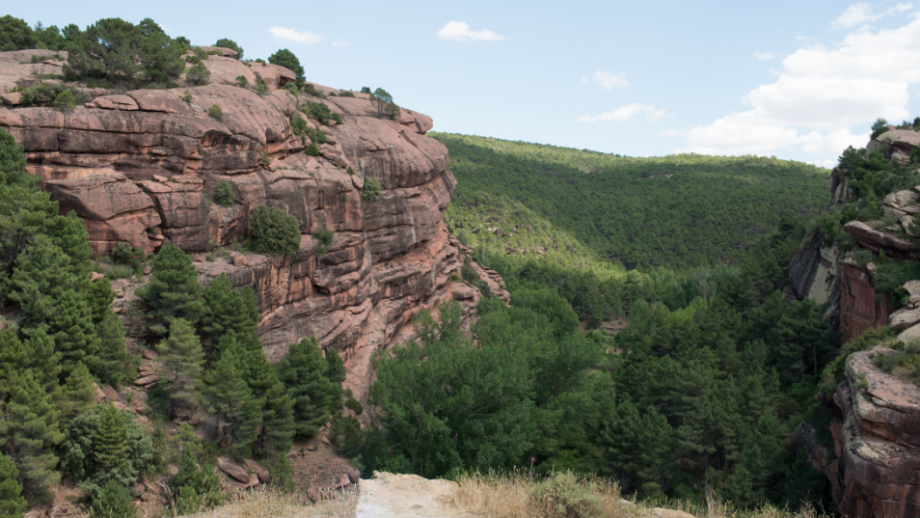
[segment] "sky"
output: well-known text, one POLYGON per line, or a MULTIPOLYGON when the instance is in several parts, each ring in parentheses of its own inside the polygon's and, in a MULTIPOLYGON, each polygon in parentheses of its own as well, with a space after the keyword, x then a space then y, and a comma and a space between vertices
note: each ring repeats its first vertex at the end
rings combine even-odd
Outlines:
POLYGON ((364 86, 385 88, 399 105, 432 116, 435 130, 588 149, 632 156, 658 156, 684 152, 720 155, 762 155, 804 161, 831 168, 847 145, 866 146, 870 124, 880 116, 895 124, 920 114, 920 2, 860 2, 823 0, 752 2, 725 1, 591 2, 500 1, 426 2, 305 1, 119 2, 45 0, 41 2, 8 2, 4 13, 47 26, 75 23, 82 28, 100 18, 119 17, 135 23, 150 16, 172 36, 186 36, 193 44, 208 45, 226 36, 244 47, 244 59, 265 58, 282 47, 298 55, 308 80, 331 87, 357 90, 364 86))

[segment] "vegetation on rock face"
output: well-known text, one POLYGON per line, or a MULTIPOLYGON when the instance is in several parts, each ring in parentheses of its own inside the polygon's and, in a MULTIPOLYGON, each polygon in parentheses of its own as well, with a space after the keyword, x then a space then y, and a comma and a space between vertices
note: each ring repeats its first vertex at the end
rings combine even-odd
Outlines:
POLYGON ((217 184, 215 189, 214 200, 218 205, 226 207, 233 205, 235 202, 235 196, 232 184, 227 180, 220 180, 217 184))
POLYGON ((235 57, 242 61, 244 52, 243 48, 237 44, 234 40, 226 38, 218 39, 214 46, 228 48, 232 49, 239 54, 235 57))
POLYGON ((374 178, 365 178, 365 183, 362 189, 361 194, 362 199, 370 201, 376 200, 380 196, 381 192, 381 186, 378 180, 374 178))
POLYGON ((301 238, 300 225, 297 219, 281 208, 264 206, 259 206, 250 215, 249 224, 252 229, 252 242, 254 250, 273 255, 293 255, 299 250, 301 238))
POLYGON ((294 72, 297 77, 304 77, 304 70, 298 58, 292 52, 287 49, 280 49, 268 58, 269 63, 285 67, 294 72))
POLYGON ((199 86, 208 84, 211 74, 208 68, 204 64, 204 63, 200 61, 186 70, 185 74, 187 83, 193 86, 199 86))

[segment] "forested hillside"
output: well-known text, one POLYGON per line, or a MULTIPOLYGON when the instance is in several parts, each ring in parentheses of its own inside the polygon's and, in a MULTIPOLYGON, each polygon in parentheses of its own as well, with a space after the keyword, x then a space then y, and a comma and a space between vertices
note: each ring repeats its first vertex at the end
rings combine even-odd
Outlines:
POLYGON ((550 146, 442 133, 429 133, 448 147, 458 186, 447 214, 448 223, 463 242, 492 249, 534 253, 568 250, 623 264, 630 269, 639 266, 664 266, 680 268, 719 264, 738 264, 757 237, 770 233, 783 213, 800 215, 827 205, 824 181, 830 172, 808 164, 763 157, 716 157, 696 155, 679 155, 657 158, 635 158, 550 146))

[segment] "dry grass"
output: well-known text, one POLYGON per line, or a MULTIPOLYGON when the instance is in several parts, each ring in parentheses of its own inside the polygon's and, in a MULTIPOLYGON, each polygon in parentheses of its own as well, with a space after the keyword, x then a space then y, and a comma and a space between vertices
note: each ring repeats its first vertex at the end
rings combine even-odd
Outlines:
POLYGON ((241 498, 228 504, 206 512, 190 515, 197 518, 350 518, 355 516, 357 503, 357 493, 340 492, 337 500, 325 501, 313 506, 306 498, 287 494, 270 491, 252 491, 241 494, 241 498))
POLYGON ((577 476, 570 474, 557 474, 553 476, 554 483, 539 480, 530 473, 516 472, 510 475, 476 474, 462 476, 458 481, 460 488, 446 500, 444 504, 468 512, 491 518, 683 518, 689 515, 700 518, 829 518, 826 514, 818 511, 808 503, 796 512, 768 505, 756 510, 738 510, 729 502, 721 501, 712 491, 708 492, 703 505, 675 500, 665 504, 666 508, 655 508, 647 506, 640 502, 631 502, 622 498, 616 483, 601 478, 577 476), (564 505, 566 501, 580 501, 589 504, 581 506, 564 505))
POLYGON ((621 499, 617 483, 598 478, 577 476, 569 473, 554 475, 551 482, 544 482, 535 478, 532 473, 515 472, 509 475, 498 475, 493 473, 464 475, 458 480, 459 489, 447 499, 446 504, 465 511, 493 518, 630 518, 642 516, 641 508, 621 499))

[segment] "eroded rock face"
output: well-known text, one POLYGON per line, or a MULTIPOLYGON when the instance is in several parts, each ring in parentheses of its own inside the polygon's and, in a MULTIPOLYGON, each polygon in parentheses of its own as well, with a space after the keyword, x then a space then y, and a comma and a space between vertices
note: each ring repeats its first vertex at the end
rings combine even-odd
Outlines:
MULTIPOLYGON (((266 356, 274 362, 284 357, 290 344, 315 334, 324 349, 337 348, 348 366, 348 385, 362 398, 373 378, 369 362, 372 352, 413 336, 411 321, 421 311, 458 299, 470 316, 481 293, 457 278, 463 254, 450 240, 443 218, 456 182, 448 167, 447 148, 423 134, 433 126, 429 117, 403 109, 399 121, 381 120, 365 96, 329 98, 326 102, 344 121, 322 128, 328 137, 317 158, 302 153, 311 140, 293 134, 291 117, 300 117, 298 106, 321 100, 276 89, 295 78, 289 70, 274 65, 246 64, 225 56, 210 56, 205 62, 214 72, 215 83, 193 88, 130 91, 126 93, 93 92, 93 101, 67 114, 47 108, 0 108, 0 124, 26 148, 29 172, 39 175, 63 211, 75 211, 86 223, 95 255, 105 255, 121 242, 153 252, 167 239, 188 252, 205 252, 249 236, 248 216, 258 205, 281 207, 298 219, 302 236, 300 250, 290 258, 235 252, 209 262, 199 253, 197 264, 204 284, 226 272, 235 287, 252 286, 258 297, 262 318, 259 329, 266 356), (271 92, 264 96, 232 84, 238 75, 264 80, 271 92), (212 202, 217 183, 224 179, 232 185, 235 202, 225 207, 212 202), (335 237, 320 255, 312 234, 321 227, 332 229, 335 237), (362 200, 361 189, 369 177, 381 184, 381 195, 375 200, 362 200), (208 116, 214 105, 221 107, 222 117, 208 116)), ((496 273, 482 271, 493 291, 508 300, 496 273)), ((372 410, 362 417, 372 421, 372 410)))
POLYGON ((920 389, 911 383, 899 380, 876 367, 872 359, 873 354, 892 354, 890 350, 878 348, 873 351, 858 352, 848 357, 846 365, 846 380, 840 384, 833 399, 844 415, 843 422, 837 421, 831 427, 839 460, 833 463, 825 470, 836 490, 835 497, 842 515, 856 518, 877 516, 896 517, 916 516, 920 511, 920 389))
POLYGON ((838 264, 838 269, 840 277, 840 325, 839 329, 842 334, 842 343, 858 338, 868 329, 887 325, 890 312, 886 298, 878 300, 870 272, 851 262, 843 261, 838 264))

